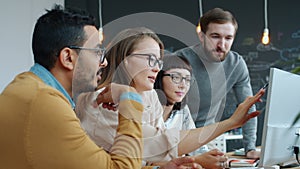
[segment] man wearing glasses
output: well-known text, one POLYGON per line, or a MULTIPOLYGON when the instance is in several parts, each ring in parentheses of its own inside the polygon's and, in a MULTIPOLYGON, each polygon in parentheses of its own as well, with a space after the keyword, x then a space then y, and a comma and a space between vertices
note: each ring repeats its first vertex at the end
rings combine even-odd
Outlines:
POLYGON ((100 47, 99 34, 93 18, 76 11, 66 10, 57 5, 38 19, 33 33, 32 46, 35 63, 28 72, 21 73, 8 85, 0 96, 0 127, 4 135, 0 140, 0 160, 1 168, 26 169, 32 168, 49 169, 59 169, 66 168, 73 169, 86 168, 90 169, 111 168, 141 168, 141 159, 123 155, 126 154, 141 154, 142 143, 136 140, 142 137, 140 121, 143 109, 140 95, 136 93, 135 89, 125 86, 116 86, 120 88, 116 92, 116 98, 121 98, 119 104, 125 106, 129 104, 137 106, 126 108, 135 113, 129 114, 123 110, 119 120, 119 129, 121 133, 130 128, 131 133, 127 134, 125 142, 122 136, 114 140, 114 146, 118 148, 118 152, 108 153, 98 146, 87 136, 73 110, 75 106, 76 98, 81 92, 93 91, 97 85, 99 69, 107 66, 107 62, 104 56, 104 49, 100 47))
MULTIPOLYGON (((100 47, 99 33, 96 28, 94 18, 80 11, 66 10, 56 4, 55 7, 39 18, 35 26, 32 43, 35 64, 31 67, 30 71, 19 74, 4 90, 0 96, 0 123, 1 133, 6 133, 0 140, 0 160, 1 168, 10 169, 30 169, 34 168, 43 169, 80 169, 84 168, 91 169, 141 168, 141 156, 143 143, 139 141, 142 137, 141 118, 143 109, 141 97, 134 88, 123 85, 110 85, 105 87, 114 89, 114 99, 119 99, 120 110, 118 130, 120 135, 114 139, 113 150, 109 153, 95 144, 81 127, 80 122, 73 110, 78 96, 83 92, 90 92, 94 91, 101 76, 101 68, 107 67, 107 61, 104 56, 104 49, 100 47)), ((174 169, 178 167, 182 168, 181 164, 191 163, 195 160, 191 158, 179 158, 170 161, 166 167, 174 169)))

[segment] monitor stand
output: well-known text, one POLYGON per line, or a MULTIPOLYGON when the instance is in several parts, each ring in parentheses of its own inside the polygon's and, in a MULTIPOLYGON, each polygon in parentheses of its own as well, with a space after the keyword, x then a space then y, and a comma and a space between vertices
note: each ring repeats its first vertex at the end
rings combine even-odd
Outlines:
POLYGON ((293 168, 300 167, 299 163, 295 160, 290 160, 292 161, 289 161, 282 163, 279 165, 281 169, 282 168, 293 168))

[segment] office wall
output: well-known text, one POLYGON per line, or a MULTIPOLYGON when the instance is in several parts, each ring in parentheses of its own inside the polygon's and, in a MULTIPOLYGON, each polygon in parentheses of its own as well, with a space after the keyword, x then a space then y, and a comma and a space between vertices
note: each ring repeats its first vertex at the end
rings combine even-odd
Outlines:
MULTIPOLYGON (((232 49, 242 54, 248 65, 251 75, 254 90, 257 91, 268 79, 269 67, 277 67, 289 71, 295 67, 300 65, 300 62, 295 62, 300 57, 300 12, 298 8, 300 5, 300 1, 295 0, 277 1, 268 0, 267 16, 268 26, 270 33, 272 45, 265 47, 259 46, 262 34, 265 27, 264 0, 253 0, 249 1, 231 0, 202 0, 203 13, 215 7, 219 7, 232 12, 238 21, 239 27, 235 41, 232 49)), ((197 24, 199 16, 199 6, 198 1, 166 0, 154 0, 150 1, 142 0, 128 0, 124 1, 114 0, 102 0, 102 18, 104 26, 120 18, 131 14, 145 12, 160 12, 174 15, 183 19, 195 25, 197 24)), ((96 17, 99 15, 98 10, 99 0, 89 0, 85 1, 73 0, 66 0, 66 6, 75 6, 87 10, 96 17)), ((160 35, 167 49, 174 50, 187 46, 179 39, 175 39, 171 37, 160 35)), ((141 19, 131 23, 133 27, 137 22, 146 22, 141 19)), ((183 29, 180 27, 170 27, 170 31, 177 29, 183 29)), ((171 23, 167 20, 163 23, 167 25, 171 23)), ((182 31, 181 34, 187 34, 187 32, 182 31)), ((113 30, 103 30, 109 32, 113 30)), ((158 21, 160 18, 156 18, 158 21)))
POLYGON ((0 19, 1 23, 0 40, 0 47, 1 51, 0 58, 1 58, 0 65, 0 93, 8 83, 13 80, 14 76, 23 71, 28 70, 33 63, 33 59, 31 47, 31 38, 35 22, 39 16, 46 11, 43 9, 48 9, 52 7, 54 3, 60 4, 64 5, 64 0, 28 0, 24 1, 14 0, 9 0, 11 1, 6 1, 0 5, 0 19))
MULTIPOLYGON (((250 0, 246 1, 236 0, 202 0, 203 13, 215 7, 220 7, 233 13, 238 21, 239 27, 235 41, 232 49, 239 52, 243 56, 247 63, 250 73, 253 89, 253 93, 257 91, 269 80, 269 71, 270 67, 275 67, 289 71, 295 67, 300 65, 300 12, 299 8, 300 4, 300 0, 292 0, 280 1, 268 0, 268 8, 267 16, 272 45, 263 48, 259 45, 263 30, 265 27, 264 4, 264 0, 250 0)), ((199 5, 197 0, 190 1, 176 0, 154 0, 150 1, 144 0, 128 0, 124 1, 116 0, 102 0, 102 17, 104 26, 120 18, 131 14, 143 12, 161 12, 177 16, 195 25, 197 24, 199 16, 199 5)), ((66 0, 66 7, 78 7, 86 10, 96 17, 99 15, 98 9, 99 1, 95 0, 80 1, 78 0, 66 0)), ((175 50, 187 46, 179 40, 168 36, 160 35, 167 49, 171 50, 175 50)), ((264 114, 259 116, 258 135, 258 139, 257 144, 260 145, 261 139, 264 114)), ((224 116, 229 116, 236 107, 236 103, 228 106, 224 116)), ((262 103, 257 104, 257 109, 264 109, 266 96, 265 94, 262 103)), ((182 27, 170 27, 170 31, 176 29, 180 30, 182 27)), ((171 22, 167 20, 163 23, 168 26, 171 22)), ((134 22, 134 24, 145 21, 141 19, 134 22)), ((179 34, 187 35, 187 32, 183 31, 179 34)), ((120 27, 124 25, 129 23, 121 23, 120 27)), ((104 30, 106 33, 113 30, 104 30)), ((162 18, 154 18, 158 20, 162 18)))

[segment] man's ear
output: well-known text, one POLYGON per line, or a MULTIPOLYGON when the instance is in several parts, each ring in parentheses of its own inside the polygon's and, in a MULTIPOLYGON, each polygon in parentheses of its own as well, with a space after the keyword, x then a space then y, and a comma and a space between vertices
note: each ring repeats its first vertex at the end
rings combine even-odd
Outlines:
POLYGON ((67 47, 63 48, 60 52, 59 57, 58 59, 59 59, 62 66, 63 67, 67 69, 72 70, 74 69, 77 57, 77 53, 73 50, 67 47))
POLYGON ((202 44, 203 44, 205 37, 206 36, 205 33, 204 34, 201 30, 198 34, 199 39, 202 44))

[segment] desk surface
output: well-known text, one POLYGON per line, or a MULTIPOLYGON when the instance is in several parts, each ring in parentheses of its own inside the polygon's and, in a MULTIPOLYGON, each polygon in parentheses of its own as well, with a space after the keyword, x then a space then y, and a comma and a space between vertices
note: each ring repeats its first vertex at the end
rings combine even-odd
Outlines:
MULTIPOLYGON (((230 152, 226 153, 226 154, 230 160, 231 159, 233 158, 240 159, 248 159, 244 156, 236 155, 234 155, 234 152, 230 152)), ((293 167, 293 166, 288 167, 284 167, 276 166, 281 169, 287 168, 290 169, 300 169, 300 166, 293 167)), ((242 169, 249 168, 249 169, 254 167, 242 167, 237 169, 242 169)), ((273 168, 276 169, 276 167, 273 168)), ((267 168, 269 168, 268 166, 267 168)))
POLYGON ((229 158, 233 158, 244 159, 248 159, 244 156, 240 155, 235 155, 234 152, 229 152, 225 154, 227 155, 226 156, 229 158))

